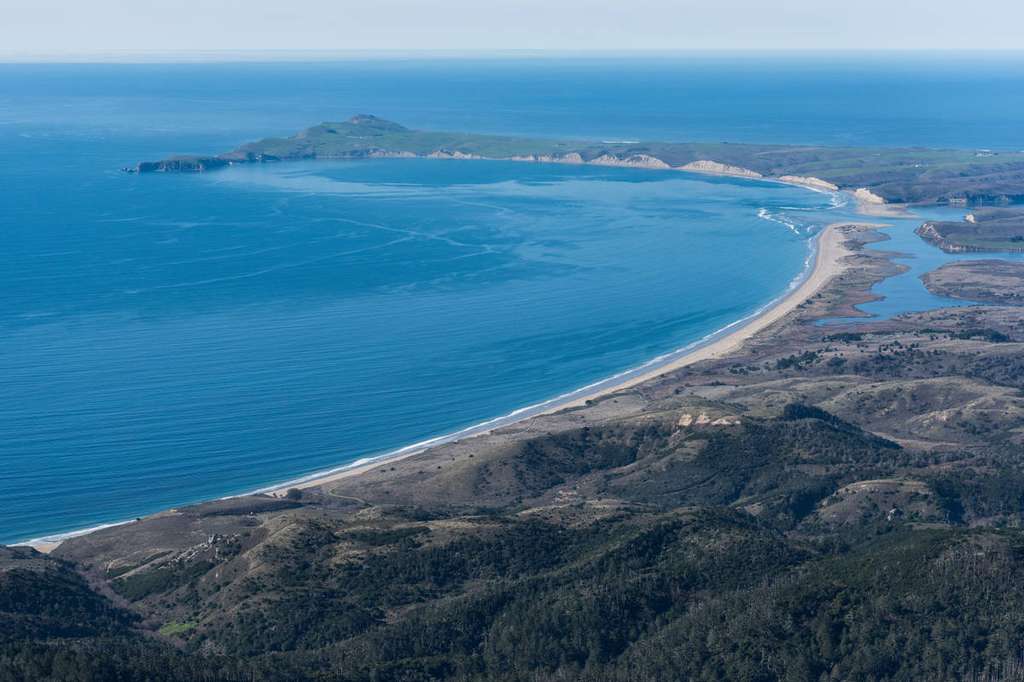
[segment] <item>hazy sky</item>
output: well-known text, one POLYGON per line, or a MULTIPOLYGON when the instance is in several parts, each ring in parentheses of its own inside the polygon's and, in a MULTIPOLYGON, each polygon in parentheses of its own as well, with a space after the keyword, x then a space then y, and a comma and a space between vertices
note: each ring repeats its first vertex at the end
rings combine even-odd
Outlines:
POLYGON ((646 0, 0 0, 0 51, 40 53, 118 50, 371 49, 561 49, 576 50, 752 48, 956 48, 1021 49, 1024 45, 1024 0, 646 0))

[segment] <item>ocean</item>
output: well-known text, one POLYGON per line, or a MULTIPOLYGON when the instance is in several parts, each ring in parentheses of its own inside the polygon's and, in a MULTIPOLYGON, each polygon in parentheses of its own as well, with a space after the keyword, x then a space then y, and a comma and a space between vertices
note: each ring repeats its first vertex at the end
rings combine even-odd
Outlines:
MULTIPOLYGON (((567 393, 699 340, 782 296, 807 266, 810 238, 823 224, 853 216, 843 197, 778 184, 647 170, 418 159, 279 164, 197 175, 131 176, 119 167, 176 153, 224 151, 245 141, 370 112, 412 127, 600 139, 716 140, 851 145, 907 145, 1024 149, 1024 60, 1014 56, 821 55, 817 58, 679 55, 640 59, 395 59, 320 63, 162 64, 0 64, 0 369, 0 542, 18 541, 129 519, 166 508, 272 485, 458 430, 567 393)), ((876 314, 885 315, 941 304, 905 275, 876 314)), ((907 252, 936 262, 944 256, 912 237, 915 220, 891 228, 907 252)))

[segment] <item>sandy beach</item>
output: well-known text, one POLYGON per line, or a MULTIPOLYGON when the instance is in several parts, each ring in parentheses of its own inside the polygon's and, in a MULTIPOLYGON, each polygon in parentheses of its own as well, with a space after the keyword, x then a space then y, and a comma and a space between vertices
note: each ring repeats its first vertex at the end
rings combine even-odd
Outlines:
MULTIPOLYGON (((688 365, 734 352, 747 340, 780 320, 819 291, 834 277, 845 269, 844 259, 850 252, 844 245, 844 236, 840 228, 842 224, 833 224, 826 227, 816 238, 814 261, 809 271, 799 285, 754 315, 735 323, 703 342, 665 355, 644 365, 539 404, 527 407, 463 430, 418 443, 371 459, 359 461, 331 470, 265 488, 254 492, 282 496, 291 488, 310 488, 361 475, 387 464, 414 456, 436 446, 485 434, 530 418, 580 406, 591 400, 632 387, 688 365)), ((44 553, 52 552, 65 538, 90 532, 86 530, 66 535, 44 538, 26 544, 44 553)))
POLYGON ((432 447, 484 434, 529 418, 579 406, 597 398, 638 385, 671 371, 705 360, 721 357, 737 350, 747 340, 780 320, 823 288, 825 284, 845 269, 844 259, 850 252, 845 246, 840 223, 828 225, 817 237, 814 262, 809 272, 799 285, 755 315, 739 322, 716 337, 691 349, 683 349, 643 366, 538 405, 529 407, 458 432, 420 443, 380 456, 369 461, 359 462, 331 471, 260 490, 279 497, 291 488, 310 488, 361 475, 387 464, 414 456, 432 447))

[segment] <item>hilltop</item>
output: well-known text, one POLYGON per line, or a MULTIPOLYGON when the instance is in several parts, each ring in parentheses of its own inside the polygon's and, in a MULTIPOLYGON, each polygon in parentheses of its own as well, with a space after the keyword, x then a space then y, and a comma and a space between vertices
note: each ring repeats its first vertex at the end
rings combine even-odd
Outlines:
POLYGON ((234 164, 297 160, 333 160, 400 157, 506 160, 668 169, 778 180, 817 188, 850 190, 863 202, 967 205, 1024 202, 1024 152, 1001 153, 960 150, 825 147, 715 143, 634 142, 601 142, 414 130, 372 115, 357 115, 345 121, 321 123, 287 138, 269 138, 243 145, 233 151, 211 156, 182 156, 137 164, 135 172, 202 172, 234 164))

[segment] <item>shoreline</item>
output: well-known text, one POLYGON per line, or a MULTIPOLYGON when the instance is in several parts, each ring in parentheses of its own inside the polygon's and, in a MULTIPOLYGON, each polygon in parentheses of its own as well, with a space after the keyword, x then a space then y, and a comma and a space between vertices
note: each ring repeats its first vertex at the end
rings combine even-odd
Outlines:
MULTIPOLYGON (((844 247, 838 227, 849 223, 834 223, 828 225, 810 239, 811 252, 804 269, 782 294, 755 311, 685 346, 656 357, 642 364, 554 397, 470 426, 374 456, 361 458, 337 467, 241 493, 212 499, 228 499, 247 495, 264 494, 281 497, 291 488, 307 489, 363 474, 380 466, 411 457, 436 446, 478 436, 535 417, 581 406, 587 402, 637 385, 694 363, 728 354, 739 348, 746 340, 779 320, 812 296, 846 267, 840 261, 851 252, 844 247)), ((132 523, 135 518, 31 539, 11 546, 27 546, 48 554, 65 540, 109 528, 132 523)), ((822 189, 771 178, 762 178, 757 180, 798 186, 822 193, 822 189)), ((720 175, 716 173, 696 171, 697 174, 720 175)))
POLYGON ((592 400, 625 390, 686 366, 732 353, 750 338, 783 318, 822 289, 828 282, 847 268, 843 259, 852 253, 845 245, 845 238, 838 228, 852 223, 831 223, 813 237, 812 263, 798 276, 787 291, 758 310, 688 345, 655 358, 639 366, 553 398, 454 432, 416 443, 376 456, 357 460, 331 470, 323 471, 257 490, 251 494, 267 494, 277 497, 284 496, 289 488, 308 489, 364 474, 381 466, 412 457, 436 446, 487 434, 499 429, 531 418, 581 406, 592 400))
MULTIPOLYGON (((717 358, 735 351, 750 338, 780 320, 823 288, 831 279, 845 270, 844 258, 851 253, 845 246, 844 236, 838 227, 852 223, 841 222, 828 225, 810 239, 812 251, 808 258, 807 265, 785 292, 752 313, 683 347, 657 357, 640 365, 552 398, 453 432, 415 443, 375 456, 361 458, 335 468, 314 473, 247 492, 213 499, 225 499, 260 494, 282 497, 292 488, 306 489, 361 475, 378 467, 417 455, 436 446, 486 434, 531 418, 581 406, 592 400, 636 386, 670 372, 704 360, 717 358)), ((66 540, 105 529, 133 523, 135 518, 33 539, 11 546, 29 546, 43 553, 50 553, 66 540)))

